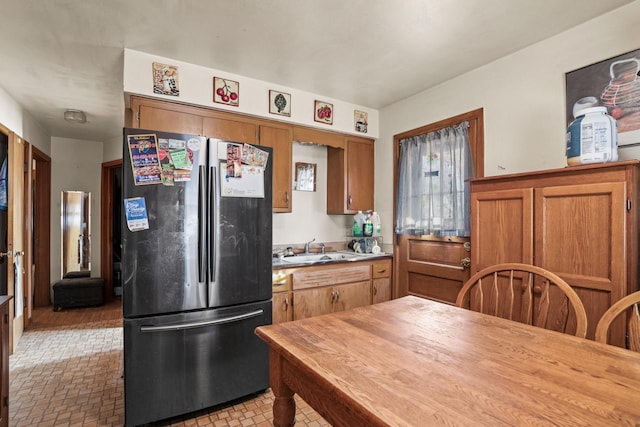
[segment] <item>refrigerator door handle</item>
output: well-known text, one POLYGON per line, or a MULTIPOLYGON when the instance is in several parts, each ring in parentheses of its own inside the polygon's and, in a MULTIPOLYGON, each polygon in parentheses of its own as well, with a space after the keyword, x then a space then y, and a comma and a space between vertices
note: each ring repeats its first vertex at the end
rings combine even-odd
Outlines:
POLYGON ((146 325, 140 326, 140 332, 151 332, 174 331, 197 328, 213 326, 228 323, 236 322, 259 316, 264 313, 264 309, 259 309, 247 313, 225 317, 218 319, 192 322, 170 325, 156 326, 146 325))
POLYGON ((207 181, 206 174, 206 166, 200 166, 198 196, 198 276, 199 274, 198 281, 201 283, 206 281, 206 253, 205 249, 207 244, 206 233, 207 222, 205 219, 207 215, 207 206, 205 201, 207 200, 207 189, 206 185, 207 181))
POLYGON ((210 215, 209 220, 210 234, 209 257, 209 266, 210 276, 209 280, 212 282, 216 282, 216 259, 217 225, 216 221, 217 215, 217 171, 215 166, 210 166, 210 189, 209 193, 210 197, 210 215))

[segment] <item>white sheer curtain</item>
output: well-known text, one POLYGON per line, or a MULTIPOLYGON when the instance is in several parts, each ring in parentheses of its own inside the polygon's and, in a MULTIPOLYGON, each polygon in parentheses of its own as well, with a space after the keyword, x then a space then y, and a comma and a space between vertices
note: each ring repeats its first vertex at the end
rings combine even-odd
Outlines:
POLYGON ((399 170, 397 193, 396 230, 397 234, 406 234, 446 236, 470 236, 470 201, 469 184, 466 180, 473 177, 473 165, 468 135, 468 121, 461 124, 400 141, 399 170))

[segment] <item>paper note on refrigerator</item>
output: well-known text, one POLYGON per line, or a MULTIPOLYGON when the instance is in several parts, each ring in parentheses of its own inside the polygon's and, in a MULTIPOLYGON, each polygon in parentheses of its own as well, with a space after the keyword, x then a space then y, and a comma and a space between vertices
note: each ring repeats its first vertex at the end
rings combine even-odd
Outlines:
POLYGON ((230 177, 227 172, 227 164, 221 161, 220 166, 221 197, 228 197, 264 198, 264 168, 247 165, 242 165, 241 178, 234 177, 230 177))
POLYGON ((149 229, 149 223, 145 200, 143 197, 138 197, 134 198, 124 199, 124 206, 128 229, 133 232, 142 230, 149 229))

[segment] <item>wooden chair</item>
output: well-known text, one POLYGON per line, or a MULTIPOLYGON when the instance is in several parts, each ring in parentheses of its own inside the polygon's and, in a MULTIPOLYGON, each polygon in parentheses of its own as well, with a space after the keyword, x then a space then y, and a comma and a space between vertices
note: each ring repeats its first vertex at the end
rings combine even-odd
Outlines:
POLYGON ((611 306, 603 315, 600 319, 596 327, 595 340, 607 344, 609 327, 617 317, 623 313, 627 313, 627 338, 626 348, 640 353, 640 290, 621 299, 611 306))
POLYGON ((505 263, 486 268, 473 275, 463 286, 459 292, 456 301, 457 306, 516 321, 581 337, 586 337, 587 325, 587 315, 580 298, 568 283, 555 274, 537 266, 515 263, 505 263))

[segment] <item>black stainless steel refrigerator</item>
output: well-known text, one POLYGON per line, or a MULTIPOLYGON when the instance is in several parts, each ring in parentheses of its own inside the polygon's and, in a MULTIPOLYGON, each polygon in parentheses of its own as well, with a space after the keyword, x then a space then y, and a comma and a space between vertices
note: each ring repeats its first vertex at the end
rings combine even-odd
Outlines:
POLYGON ((205 408, 268 389, 268 347, 253 333, 256 327, 271 323, 272 169, 272 151, 269 147, 248 146, 269 157, 260 175, 240 176, 240 160, 234 167, 226 156, 226 149, 243 145, 195 136, 136 129, 124 129, 122 259, 124 342, 125 425, 138 425, 172 417, 205 408), (243 178, 257 195, 246 197, 243 178))

